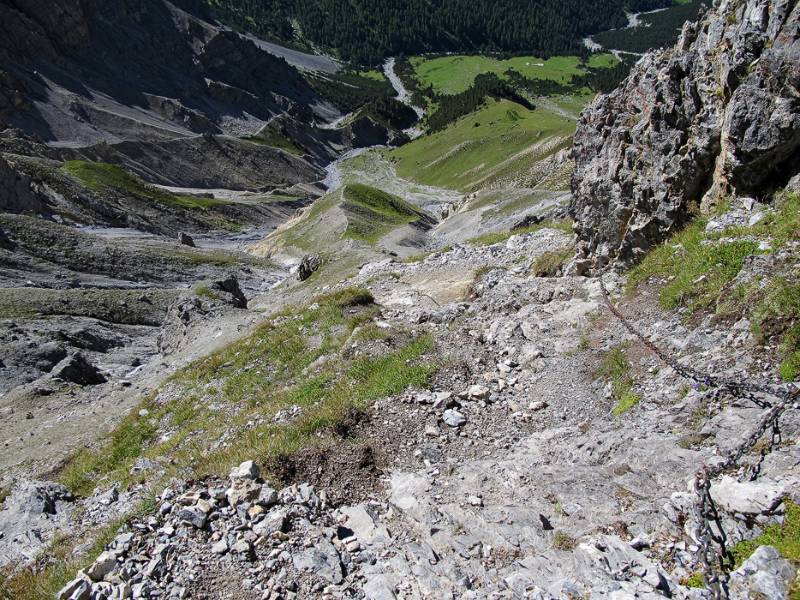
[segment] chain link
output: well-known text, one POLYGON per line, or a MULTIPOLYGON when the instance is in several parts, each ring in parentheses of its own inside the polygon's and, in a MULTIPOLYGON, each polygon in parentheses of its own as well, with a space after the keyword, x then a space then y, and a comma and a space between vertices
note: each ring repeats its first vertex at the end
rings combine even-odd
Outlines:
MULTIPOLYGON (((698 553, 706 585, 714 600, 729 599, 727 575, 733 565, 727 539, 716 504, 711 495, 712 480, 733 467, 754 447, 767 431, 771 430, 769 441, 761 450, 758 463, 746 470, 749 480, 757 479, 763 459, 781 442, 779 419, 781 415, 792 406, 800 393, 793 384, 781 385, 734 380, 704 373, 681 364, 660 348, 636 328, 613 304, 601 274, 598 279, 606 305, 628 331, 640 340, 660 359, 675 370, 681 376, 718 391, 723 391, 737 398, 749 400, 761 408, 769 409, 760 417, 757 425, 743 441, 725 455, 723 459, 710 466, 704 464, 696 473, 693 482, 694 495, 693 512, 698 525, 696 539, 699 549, 698 553), (772 402, 756 397, 756 393, 772 397, 772 402)), ((771 513, 778 507, 774 506, 764 512, 771 513)))

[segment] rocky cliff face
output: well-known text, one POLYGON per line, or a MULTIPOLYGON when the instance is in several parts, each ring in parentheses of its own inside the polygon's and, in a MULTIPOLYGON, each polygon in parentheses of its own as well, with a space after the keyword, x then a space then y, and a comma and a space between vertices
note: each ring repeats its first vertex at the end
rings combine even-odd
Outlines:
POLYGON ((616 261, 624 265, 635 262, 650 248, 688 220, 696 207, 709 209, 731 194, 767 198, 799 171, 800 157, 800 7, 792 0, 721 0, 697 23, 686 23, 676 47, 645 55, 622 85, 611 94, 598 97, 582 114, 575 137, 572 215, 575 221, 582 255, 600 266, 616 261))

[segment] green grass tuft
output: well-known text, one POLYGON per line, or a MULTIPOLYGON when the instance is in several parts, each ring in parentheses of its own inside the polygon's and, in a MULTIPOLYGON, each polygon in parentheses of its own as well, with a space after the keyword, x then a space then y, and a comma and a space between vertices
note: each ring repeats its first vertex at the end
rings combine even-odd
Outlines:
POLYGON ((681 581, 681 585, 692 588, 705 588, 705 583, 703 575, 699 572, 695 572, 681 581))
POLYGON ((200 285, 195 288, 194 291, 197 296, 212 299, 218 299, 219 297, 217 293, 209 287, 205 285, 200 285))
POLYGON ((765 288, 763 297, 752 312, 751 320, 753 332, 757 340, 763 344, 774 337, 779 340, 779 351, 783 360, 778 370, 785 381, 795 381, 800 373, 800 283, 792 282, 783 277, 776 277, 769 280, 765 288))
MULTIPOLYGON (((784 501, 786 512, 783 524, 768 526, 761 535, 751 540, 744 540, 733 547, 732 553, 736 569, 755 552, 759 547, 768 545, 776 548, 782 556, 794 564, 795 568, 800 568, 800 505, 788 500, 784 501)), ((796 578, 790 588, 789 600, 800 600, 800 578, 796 578)))
POLYGON ((613 416, 620 416, 638 404, 641 398, 633 390, 634 381, 632 375, 632 368, 621 346, 617 346, 606 352, 602 359, 600 366, 595 375, 597 377, 611 382, 614 396, 617 402, 612 411, 613 416))
POLYGON ((563 551, 572 551, 577 545, 577 540, 565 532, 559 530, 554 533, 552 544, 555 549, 563 551))
POLYGON ((110 437, 110 441, 97 449, 83 449, 71 458, 59 475, 59 481, 75 493, 84 496, 90 495, 100 478, 124 466, 128 466, 141 455, 144 448, 150 442, 157 431, 157 423, 152 416, 139 416, 139 411, 145 408, 154 409, 151 399, 135 409, 115 428, 110 437))
POLYGON ((692 312, 710 307, 716 303, 722 291, 738 274, 746 256, 758 253, 758 243, 752 240, 714 241, 705 232, 706 220, 701 218, 694 221, 663 244, 650 251, 642 262, 630 271, 627 287, 630 293, 640 284, 653 277, 668 280, 659 293, 660 302, 667 310, 685 306, 692 312))
POLYGON ((539 256, 534 262, 531 269, 531 273, 535 276, 540 277, 555 277, 560 274, 563 267, 575 254, 573 248, 565 248, 558 250, 548 251, 539 256))

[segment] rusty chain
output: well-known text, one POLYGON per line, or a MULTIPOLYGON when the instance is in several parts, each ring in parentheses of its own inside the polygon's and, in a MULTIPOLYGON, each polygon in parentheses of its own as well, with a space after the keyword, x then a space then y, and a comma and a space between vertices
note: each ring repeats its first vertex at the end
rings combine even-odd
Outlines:
MULTIPOLYGON (((694 511, 698 526, 696 537, 698 552, 706 585, 714 600, 728 599, 727 574, 732 566, 728 542, 716 504, 711 495, 711 483, 713 479, 737 465, 741 458, 753 448, 769 429, 772 433, 768 443, 761 449, 759 461, 749 469, 749 480, 757 479, 763 459, 781 442, 779 418, 791 406, 800 394, 800 390, 791 384, 782 385, 737 381, 704 373, 681 364, 660 348, 634 326, 613 304, 603 278, 600 274, 598 278, 604 300, 608 308, 629 332, 637 338, 661 360, 672 368, 681 376, 718 391, 723 391, 734 397, 751 401, 759 407, 769 409, 761 417, 757 425, 745 439, 712 466, 705 465, 696 472, 693 482, 695 496, 694 511), (756 393, 773 397, 772 402, 756 397, 756 393)), ((776 507, 771 507, 767 512, 772 512, 776 507)))

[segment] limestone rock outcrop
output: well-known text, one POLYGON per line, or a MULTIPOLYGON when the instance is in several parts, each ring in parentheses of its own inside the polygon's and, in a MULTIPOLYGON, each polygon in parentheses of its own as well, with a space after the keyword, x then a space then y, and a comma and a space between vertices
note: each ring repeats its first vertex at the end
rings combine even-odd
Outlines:
POLYGON ((580 253, 600 267, 614 261, 624 265, 636 262, 650 246, 659 243, 688 220, 696 209, 710 209, 731 194, 767 198, 800 170, 800 6, 790 0, 721 0, 698 22, 685 24, 676 46, 644 55, 621 86, 608 95, 600 96, 584 110, 577 128, 573 153, 576 164, 572 182, 573 200, 570 208, 580 243, 580 253))

